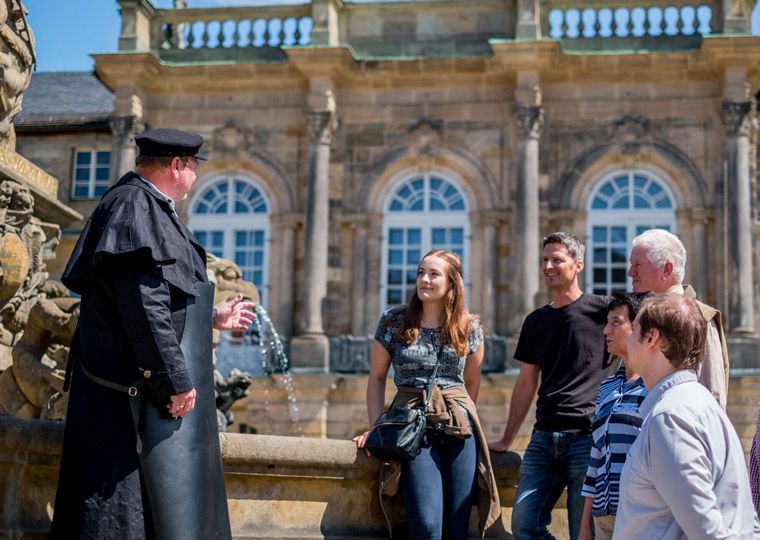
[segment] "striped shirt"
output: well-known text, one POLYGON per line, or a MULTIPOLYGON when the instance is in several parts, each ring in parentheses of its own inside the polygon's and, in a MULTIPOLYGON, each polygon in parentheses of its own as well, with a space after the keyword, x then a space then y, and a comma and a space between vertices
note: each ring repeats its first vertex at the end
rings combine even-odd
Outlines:
POLYGON ((615 374, 602 382, 597 397, 595 415, 592 428, 593 444, 586 476, 582 490, 582 495, 593 499, 592 514, 596 517, 615 515, 618 508, 620 476, 630 447, 640 432, 642 421, 638 408, 648 394, 641 377, 626 383, 625 367, 621 366, 615 374))
POLYGON ((752 444, 750 452, 750 480, 751 492, 756 511, 756 512, 760 518, 760 416, 759 414, 757 423, 756 432, 752 444))

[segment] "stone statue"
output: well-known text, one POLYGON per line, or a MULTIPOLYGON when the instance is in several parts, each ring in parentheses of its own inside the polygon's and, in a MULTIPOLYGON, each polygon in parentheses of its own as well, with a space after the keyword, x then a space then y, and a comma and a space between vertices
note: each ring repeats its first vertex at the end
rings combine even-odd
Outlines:
POLYGON ((22 0, 0 0, 0 69, 2 74, 0 84, 0 147, 10 150, 15 150, 15 133, 13 122, 16 115, 21 111, 22 95, 29 85, 33 68, 36 62, 34 48, 34 36, 26 18, 27 11, 23 4, 22 0))
MULTIPOLYGON (((214 304, 228 300, 239 293, 259 304, 259 295, 257 289, 253 284, 242 279, 242 273, 239 267, 231 261, 219 258, 211 254, 207 254, 207 271, 211 282, 216 284, 214 304)), ((249 373, 233 369, 228 377, 224 377, 218 370, 214 372, 218 426, 221 432, 226 431, 228 425, 233 423, 233 415, 229 410, 236 401, 245 397, 252 382, 252 378, 249 373)), ((220 333, 214 329, 213 346, 219 345, 220 333)))
POLYGON ((12 349, 13 364, 0 375, 0 414, 24 418, 64 419, 66 410, 67 400, 63 390, 66 363, 70 344, 76 328, 79 311, 79 299, 68 297, 69 291, 58 281, 48 281, 43 286, 39 296, 30 308, 23 333, 12 349))

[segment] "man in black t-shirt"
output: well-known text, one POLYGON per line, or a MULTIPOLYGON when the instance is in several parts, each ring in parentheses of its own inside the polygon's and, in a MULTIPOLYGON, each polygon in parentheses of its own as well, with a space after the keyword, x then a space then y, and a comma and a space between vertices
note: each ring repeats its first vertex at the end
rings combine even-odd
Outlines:
POLYGON ((592 444, 591 430, 596 395, 601 382, 611 371, 603 337, 603 329, 606 323, 607 297, 583 294, 578 284, 578 276, 583 269, 584 246, 576 236, 558 231, 543 240, 543 275, 553 302, 530 313, 524 321, 515 355, 522 365, 513 390, 506 427, 501 439, 488 443, 492 451, 505 451, 510 447, 528 412, 537 389, 538 395, 535 425, 521 464, 519 484, 512 515, 512 532, 517 540, 554 538, 547 530, 553 508, 566 486, 569 530, 571 540, 578 538, 583 506, 582 487, 592 444))

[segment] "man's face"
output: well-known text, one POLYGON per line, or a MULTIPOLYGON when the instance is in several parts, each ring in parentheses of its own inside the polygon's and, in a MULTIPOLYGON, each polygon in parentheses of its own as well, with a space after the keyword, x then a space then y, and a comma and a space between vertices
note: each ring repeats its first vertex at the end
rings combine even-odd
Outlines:
POLYGON ((607 317, 607 323, 603 331, 609 353, 625 359, 628 355, 626 340, 632 332, 632 327, 628 312, 628 306, 619 306, 609 311, 607 317))
POLYGON ((631 332, 626 339, 626 345, 627 353, 626 364, 628 368, 638 373, 642 373, 642 367, 644 366, 646 355, 646 350, 644 346, 643 340, 640 334, 641 330, 637 316, 634 320, 631 326, 631 332))
POLYGON ((583 268, 583 261, 575 261, 565 246, 558 243, 550 243, 545 246, 543 250, 543 256, 542 271, 548 290, 564 290, 570 287, 573 283, 577 281, 577 276, 583 268))
POLYGON ((651 291, 658 294, 667 292, 668 287, 666 283, 663 279, 664 273, 664 268, 658 268, 648 259, 646 247, 641 246, 637 246, 633 248, 630 257, 630 267, 628 273, 632 280, 633 291, 638 293, 651 291))
POLYGON ((172 163, 172 167, 176 166, 178 178, 177 178, 174 200, 181 200, 185 198, 192 187, 196 179, 196 171, 198 163, 197 159, 191 156, 188 156, 186 165, 183 165, 182 159, 176 158, 172 163))

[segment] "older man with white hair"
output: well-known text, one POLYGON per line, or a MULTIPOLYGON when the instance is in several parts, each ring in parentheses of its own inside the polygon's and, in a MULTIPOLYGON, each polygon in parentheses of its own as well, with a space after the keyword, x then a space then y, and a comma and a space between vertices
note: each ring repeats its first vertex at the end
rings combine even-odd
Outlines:
MULTIPOLYGON (((663 229, 651 229, 633 238, 628 275, 632 278, 633 292, 645 292, 650 291, 656 294, 677 293, 696 300, 696 293, 691 286, 683 284, 687 255, 686 250, 677 236, 663 229)), ((698 379, 714 396, 725 411, 726 407, 729 363, 727 349, 720 311, 701 302, 697 302, 703 316, 708 322, 704 356, 697 368, 698 379)))

